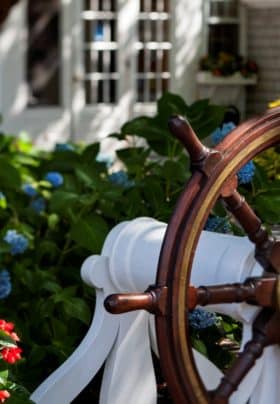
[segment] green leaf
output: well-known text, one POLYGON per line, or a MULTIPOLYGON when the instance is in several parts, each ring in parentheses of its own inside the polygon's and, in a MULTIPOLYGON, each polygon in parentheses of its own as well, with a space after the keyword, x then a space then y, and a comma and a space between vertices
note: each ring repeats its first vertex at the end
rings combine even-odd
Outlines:
POLYGON ((5 385, 7 381, 9 375, 9 371, 7 370, 3 370, 5 371, 1 371, 0 374, 0 384, 5 385))
POLYGON ((95 162, 97 161, 93 160, 82 164, 77 165, 75 169, 75 173, 77 177, 77 179, 81 182, 86 186, 94 189, 100 186, 102 174, 107 173, 106 167, 106 163, 95 162))
POLYGON ((0 330, 0 345, 1 347, 5 347, 9 348, 12 347, 16 347, 17 345, 14 339, 12 338, 2 330, 0 330))
POLYGON ((135 172, 141 170, 144 165, 146 160, 149 153, 149 150, 146 149, 142 147, 133 147, 129 148, 121 149, 117 151, 117 155, 119 158, 126 166, 130 171, 135 172))
MULTIPOLYGON (((54 317, 50 319, 52 326, 54 337, 55 340, 59 340, 63 341, 67 337, 68 331, 68 327, 65 321, 58 320, 58 319, 54 317)), ((64 301, 67 302, 67 301, 68 300, 64 301)), ((71 316, 72 315, 68 316, 71 317, 71 316)))
POLYGON ((54 212, 60 213, 64 214, 66 209, 75 208, 79 205, 80 197, 79 195, 71 192, 59 191, 55 191, 52 196, 50 202, 50 210, 54 212))
POLYGON ((66 314, 71 318, 75 318, 79 320, 87 325, 89 324, 91 317, 91 311, 85 301, 79 298, 75 297, 72 298, 64 301, 63 303, 63 307, 64 309, 66 314))
POLYGON ((58 283, 51 281, 44 281, 41 288, 43 290, 45 290, 52 293, 56 293, 61 291, 61 287, 58 283))
POLYGON ((1 198, 0 201, 0 208, 2 209, 6 209, 7 207, 7 202, 6 198, 1 198))
POLYGON ((70 231, 70 236, 78 245, 87 249, 93 253, 98 253, 100 252, 106 237, 108 233, 108 226, 104 219, 100 216, 96 214, 91 214, 87 216, 80 219, 76 222, 72 223, 70 231))
POLYGON ((200 352, 202 354, 206 356, 207 356, 207 349, 205 344, 202 340, 194 338, 192 338, 192 344, 193 348, 200 352))
POLYGON ((91 144, 84 149, 82 154, 81 159, 83 163, 87 163, 93 161, 95 161, 97 155, 98 155, 100 148, 100 144, 98 143, 95 143, 91 144))
POLYGON ((208 136, 222 123, 225 111, 224 107, 214 105, 210 105, 203 111, 203 115, 200 111, 198 116, 190 118, 190 123, 198 137, 202 139, 208 136))
POLYGON ((52 153, 52 159, 49 161, 42 161, 42 169, 44 174, 49 171, 57 171, 62 173, 62 174, 71 172, 75 169, 76 165, 80 162, 81 156, 74 151, 63 151, 63 153, 59 151, 57 151, 52 153))
POLYGON ((146 137, 147 130, 146 129, 150 127, 154 121, 153 118, 148 117, 144 116, 140 116, 124 124, 121 129, 121 134, 124 135, 136 135, 142 137, 146 137))
POLYGON ((34 167, 38 167, 40 163, 38 159, 26 154, 18 153, 19 154, 15 154, 13 161, 18 164, 28 166, 34 167))
POLYGON ((8 385, 9 390, 11 390, 11 395, 5 402, 5 404, 36 404, 28 397, 30 397, 30 393, 24 387, 14 383, 10 383, 9 387, 8 385))
POLYGON ((7 188, 10 189, 16 189, 20 188, 21 184, 21 180, 20 175, 16 168, 14 168, 6 157, 0 157, 0 181, 1 187, 7 188))
POLYGON ((156 176, 152 177, 153 176, 145 178, 143 193, 144 194, 146 202, 148 205, 151 210, 152 208, 151 215, 152 217, 157 215, 165 201, 165 195, 163 187, 156 176))
POLYGON ((48 225, 50 229, 54 230, 59 222, 59 216, 55 213, 48 215, 48 225))
POLYGON ((41 261, 43 257, 46 257, 48 259, 53 259, 57 257, 60 253, 60 251, 57 245, 54 241, 48 240, 43 240, 39 243, 38 244, 36 254, 37 252, 39 261, 41 261))
POLYGON ((56 304, 58 303, 67 301, 74 296, 75 296, 77 290, 77 286, 73 286, 65 288, 62 289, 52 297, 52 299, 56 304))
POLYGON ((39 364, 45 356, 46 355, 46 351, 44 347, 33 343, 28 356, 28 360, 33 366, 39 364))
POLYGON ((0 133, 0 148, 1 154, 8 151, 10 146, 14 140, 14 137, 5 135, 2 133, 0 133))
POLYGON ((76 168, 75 171, 75 173, 78 179, 87 186, 92 187, 94 186, 94 184, 92 176, 87 174, 85 171, 79 168, 76 168))
POLYGON ((163 96, 158 100, 157 104, 157 108, 159 117, 165 119, 167 124, 167 122, 170 117, 175 114, 181 115, 185 116, 187 111, 188 107, 184 100, 181 96, 168 92, 167 92, 163 94, 163 96))
POLYGON ((176 181, 180 182, 184 182, 186 178, 186 175, 188 171, 187 168, 183 169, 183 167, 180 163, 175 161, 167 160, 164 164, 162 169, 162 173, 164 177, 167 181, 176 182, 176 181))
POLYGON ((264 222, 272 224, 280 222, 280 208, 279 210, 280 202, 280 196, 279 191, 278 189, 276 194, 272 191, 273 192, 268 192, 255 198, 255 206, 258 213, 264 222))

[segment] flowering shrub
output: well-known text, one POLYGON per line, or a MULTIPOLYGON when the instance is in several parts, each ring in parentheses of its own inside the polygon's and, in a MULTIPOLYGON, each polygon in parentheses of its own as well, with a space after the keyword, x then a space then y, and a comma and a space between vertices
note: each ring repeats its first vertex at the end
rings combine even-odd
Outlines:
POLYGON ((0 299, 4 299, 10 295, 12 287, 11 284, 11 279, 10 274, 6 269, 2 269, 0 272, 0 299))
MULTIPOLYGON (((249 161, 245 166, 241 168, 237 174, 238 178, 239 184, 246 184, 251 182, 254 176, 255 172, 255 166, 253 161, 249 161)), ((224 123, 221 128, 219 127, 211 134, 211 138, 214 145, 216 145, 222 141, 236 126, 231 122, 227 122, 229 123, 224 123)))
POLYGON ((207 328, 213 326, 217 322, 215 314, 209 312, 198 308, 198 309, 193 310, 189 315, 189 323, 192 328, 199 330, 207 328))
POLYGON ((128 176, 126 172, 121 170, 113 173, 109 176, 109 180, 114 184, 121 186, 125 188, 128 188, 134 185, 134 182, 128 179, 128 176))
POLYGON ((23 184, 22 188, 24 193, 29 196, 32 197, 36 196, 37 195, 37 191, 31 184, 27 183, 25 184, 23 184))
POLYGON ((54 188, 56 188, 60 187, 63 183, 63 176, 58 172, 48 172, 45 176, 45 180, 49 182, 54 188))
POLYGON ((18 385, 10 380, 10 374, 9 365, 13 365, 17 362, 22 359, 21 354, 22 350, 17 344, 20 340, 20 339, 14 330, 14 325, 12 322, 8 322, 0 318, 0 364, 1 368, 0 375, 0 402, 3 403, 7 400, 7 404, 12 403, 16 404, 33 403, 28 399, 29 394, 23 387, 18 385))
POLYGON ((209 217, 207 221, 205 226, 205 230, 214 232, 223 233, 230 233, 231 229, 229 222, 227 217, 226 217, 212 216, 214 217, 209 217))
POLYGON ((21 234, 18 233, 17 230, 8 230, 5 235, 3 239, 10 247, 10 251, 11 255, 16 255, 24 253, 27 248, 29 243, 27 238, 21 234))
MULTIPOLYGON (((10 319, 16 324, 24 344, 25 361, 19 361, 14 372, 17 380, 31 391, 36 387, 69 356, 87 332, 93 311, 95 297, 93 290, 83 283, 80 276, 81 263, 91 254, 98 254, 110 229, 119 222, 141 216, 149 216, 168 222, 180 193, 190 175, 189 160, 179 141, 173 138, 168 129, 168 117, 176 113, 188 118, 201 139, 208 137, 222 124, 224 108, 211 105, 208 100, 202 100, 188 106, 181 97, 166 93, 158 102, 158 110, 154 117, 138 117, 124 124, 119 133, 111 135, 120 140, 125 140, 133 146, 117 151, 116 158, 123 167, 116 172, 112 160, 101 155, 98 143, 87 145, 60 145, 50 152, 42 152, 35 150, 31 143, 24 139, 0 135, 0 298, 1 316, 10 319), (145 147, 135 145, 140 137, 145 147)), ((263 168, 256 164, 255 174, 251 181, 241 185, 242 191, 268 224, 280 220, 279 213, 272 202, 269 206, 266 199, 271 191, 273 176, 267 177, 263 168)), ((200 330, 193 328, 192 335, 194 346, 209 356, 216 351, 215 362, 222 367, 228 363, 228 356, 219 355, 215 344, 222 335, 238 335, 238 324, 218 316, 214 325, 200 330)), ((240 228, 228 218, 224 208, 218 203, 215 207, 207 224, 215 231, 223 230, 240 234, 240 228), (222 218, 218 224, 216 217, 222 218)))
POLYGON ((235 124, 231 122, 226 122, 228 123, 223 123, 221 127, 216 128, 214 132, 211 135, 211 139, 214 145, 216 145, 220 143, 236 126, 235 124))

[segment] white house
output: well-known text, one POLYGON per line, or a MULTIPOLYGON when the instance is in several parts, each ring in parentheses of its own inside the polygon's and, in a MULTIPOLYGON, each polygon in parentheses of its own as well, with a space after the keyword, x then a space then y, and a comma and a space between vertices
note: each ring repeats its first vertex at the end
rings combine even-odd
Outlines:
POLYGON ((108 134, 119 129, 120 125, 132 116, 154 112, 156 99, 166 90, 181 94, 188 103, 204 95, 229 104, 236 103, 243 115, 263 111, 269 101, 279 97, 280 48, 279 44, 280 20, 280 0, 270 0, 154 0, 51 0, 47 2, 39 0, 20 0, 13 8, 1 28, 0 41, 0 112, 2 116, 1 130, 15 134, 23 130, 29 132, 37 143, 44 146, 68 139, 89 141, 104 138, 108 134), (255 79, 225 79, 215 83, 212 78, 197 76, 199 58, 207 53, 209 44, 222 39, 225 45, 242 54, 251 56, 259 63, 260 71, 257 86, 255 79), (219 37, 219 28, 223 34, 219 37))

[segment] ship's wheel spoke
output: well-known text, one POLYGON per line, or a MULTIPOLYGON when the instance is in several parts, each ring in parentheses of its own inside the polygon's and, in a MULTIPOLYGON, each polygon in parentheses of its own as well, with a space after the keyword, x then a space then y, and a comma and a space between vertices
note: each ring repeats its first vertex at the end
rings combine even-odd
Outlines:
POLYGON ((232 393, 236 390, 243 379, 254 365, 256 361, 262 354, 265 347, 269 345, 280 343, 280 330, 279 328, 280 314, 267 309, 263 309, 256 319, 253 325, 253 336, 251 340, 246 343, 243 352, 241 352, 231 368, 227 370, 219 385, 215 391, 211 392, 212 400, 213 404, 226 404, 232 393))
POLYGON ((256 245, 256 252, 255 254, 256 258, 267 271, 280 273, 280 242, 270 235, 266 229, 262 224, 262 222, 247 202, 244 197, 240 195, 238 191, 234 190, 230 196, 223 197, 226 207, 234 216, 248 235, 249 239, 256 245))
POLYGON ((217 304, 245 302, 255 305, 273 308, 277 310, 279 309, 278 293, 280 282, 279 277, 271 275, 266 277, 252 278, 247 279, 244 283, 224 284, 209 286, 201 286, 197 288, 190 286, 188 290, 186 307, 190 310, 194 309, 196 305, 203 306, 217 304))

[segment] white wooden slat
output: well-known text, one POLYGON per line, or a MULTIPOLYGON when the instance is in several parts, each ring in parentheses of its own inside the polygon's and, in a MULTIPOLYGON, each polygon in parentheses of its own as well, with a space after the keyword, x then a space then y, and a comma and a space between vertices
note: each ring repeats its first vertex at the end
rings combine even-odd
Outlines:
POLYGON ((82 12, 82 18, 85 20, 100 20, 98 19, 109 20, 116 19, 117 15, 117 13, 116 12, 108 11, 98 11, 90 10, 86 10, 82 12))
POLYGON ((117 72, 92 72, 94 73, 85 74, 84 80, 106 80, 110 79, 112 80, 116 80, 120 79, 120 74, 117 72))
POLYGON ((106 79, 104 77, 103 92, 103 101, 106 103, 110 103, 110 80, 111 76, 110 69, 110 51, 107 50, 103 52, 104 56, 103 60, 104 72, 104 73, 108 75, 106 79))
MULTIPOLYGON (((162 71, 163 65, 162 67, 163 51, 164 50, 160 49, 156 51, 156 75, 157 73, 156 82, 156 99, 158 99, 162 92, 162 81, 160 76, 159 76, 162 71)), ((156 39, 158 43, 162 43, 164 39, 164 24, 163 20, 158 20, 157 23, 157 32, 156 39)), ((157 11, 163 12, 164 10, 164 5, 163 0, 158 0, 157 5, 157 11)))
MULTIPOLYGON (((108 50, 104 50, 103 53, 103 70, 105 74, 111 73, 110 72, 110 51, 108 50)), ((103 101, 106 103, 110 103, 110 83, 109 79, 104 79, 103 86, 103 101)), ((108 21, 104 21, 104 40, 108 42, 110 41, 111 37, 111 29, 110 22, 108 21)), ((105 9, 110 8, 110 2, 108 0, 104 1, 104 7, 105 9)))
MULTIPOLYGON (((96 104, 98 102, 98 98, 97 91, 98 91, 97 87, 97 83, 96 81, 92 81, 91 84, 91 102, 92 104, 96 104)), ((97 71, 98 63, 98 53, 97 51, 93 51, 92 53, 91 51, 92 57, 92 71, 97 71)))
POLYGON ((161 50, 159 49, 165 50, 169 50, 173 47, 172 46, 170 42, 156 42, 152 41, 150 42, 138 42, 135 44, 135 48, 138 50, 144 49, 157 50, 161 50))
POLYGON ((98 10, 98 0, 90 0, 90 9, 93 10, 98 10))
POLYGON ((168 20, 169 18, 169 14, 165 12, 141 12, 139 15, 139 19, 142 20, 155 20, 153 21, 162 20, 168 20))
POLYGON ((111 11, 111 0, 104 0, 102 2, 104 12, 105 11, 111 11))
MULTIPOLYGON (((143 99, 144 103, 149 101, 149 83, 146 74, 149 70, 150 62, 150 50, 144 48, 144 74, 143 78, 144 82, 143 99)), ((151 40, 151 21, 147 18, 143 20, 144 22, 144 41, 147 42, 151 40)), ((151 9, 151 0, 144 0, 144 9, 146 12, 145 14, 149 14, 148 11, 152 10, 151 9)))
POLYGON ((169 72, 149 72, 145 73, 137 73, 136 76, 137 79, 169 79, 171 75, 170 74, 169 72))
POLYGON ((116 42, 107 42, 97 41, 99 42, 85 43, 84 45, 84 49, 87 50, 117 50, 118 48, 118 43, 116 42))
MULTIPOLYGON (((98 89, 97 88, 97 83, 96 81, 92 81, 91 83, 90 81, 90 98, 87 102, 91 104, 96 104, 97 102, 97 97, 98 99, 97 93, 98 89)), ((96 52, 92 47, 90 50, 91 64, 91 68, 90 73, 93 71, 97 71, 98 69, 98 52, 96 52)), ((94 21, 90 22, 91 26, 91 41, 95 41, 98 21, 94 21)), ((91 1, 91 6, 93 7, 94 6, 97 10, 98 4, 97 0, 95 1, 91 1)))
POLYGON ((208 18, 208 22, 211 26, 212 23, 213 25, 220 24, 239 24, 239 20, 238 18, 230 17, 219 17, 213 16, 208 18))

